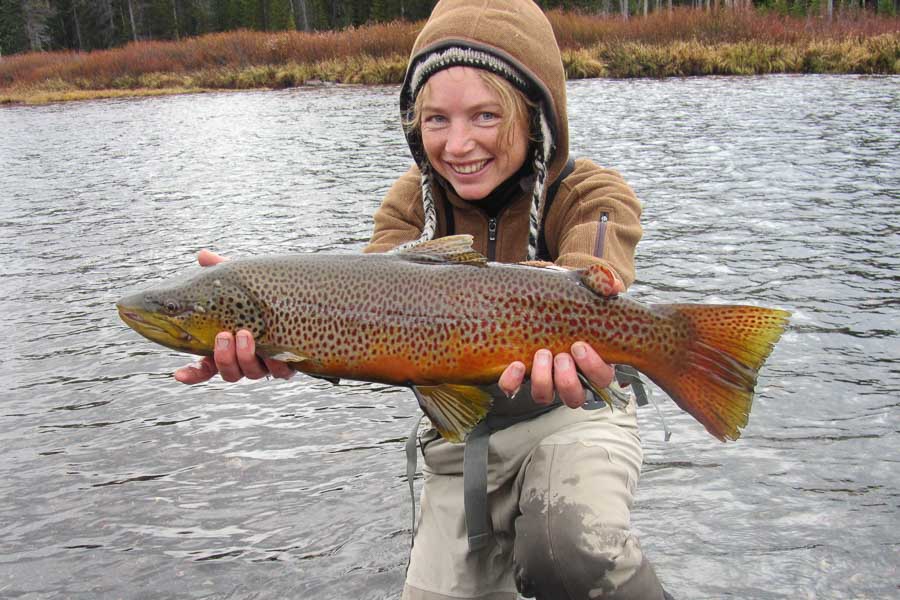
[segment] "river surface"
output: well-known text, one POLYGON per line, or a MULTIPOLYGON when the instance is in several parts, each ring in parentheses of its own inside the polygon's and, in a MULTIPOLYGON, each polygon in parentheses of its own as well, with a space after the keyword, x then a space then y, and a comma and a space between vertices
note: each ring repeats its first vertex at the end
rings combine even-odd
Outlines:
MULTIPOLYGON (((191 359, 145 341, 118 321, 113 304, 122 294, 193 266, 197 250, 211 248, 233 257, 290 251, 356 252, 366 242, 380 197, 411 161, 397 123, 396 87, 323 86, 270 92, 229 93, 0 109, 0 390, 0 598, 208 598, 397 599, 410 543, 403 443, 418 410, 409 391, 353 382, 336 386, 300 375, 292 380, 182 386, 171 372, 191 359)), ((638 249, 635 297, 646 301, 741 302, 793 310, 792 324, 762 373, 750 423, 740 441, 722 445, 657 391, 673 439, 667 443, 656 410, 639 410, 646 461, 632 520, 645 550, 676 599, 895 598, 900 594, 900 436, 900 305, 900 77, 778 76, 774 77, 572 82, 569 89, 573 152, 620 170, 644 202, 645 236, 638 249)))

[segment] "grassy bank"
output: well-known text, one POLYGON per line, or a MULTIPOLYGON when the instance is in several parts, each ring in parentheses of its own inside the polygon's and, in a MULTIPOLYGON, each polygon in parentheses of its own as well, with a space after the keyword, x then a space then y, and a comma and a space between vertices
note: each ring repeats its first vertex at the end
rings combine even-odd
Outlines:
MULTIPOLYGON (((39 103, 94 98, 237 89, 292 87, 313 81, 349 83, 397 83, 401 81, 408 55, 421 23, 396 22, 341 31, 313 33, 291 32, 268 33, 243 31, 214 34, 173 42, 137 42, 119 49, 86 53, 33 53, 0 59, 0 103, 39 103)), ((814 18, 796 18, 753 12, 708 12, 683 9, 628 20, 555 12, 549 14, 563 52, 568 77, 651 77, 785 73, 859 73, 900 74, 900 19, 848 14, 831 22, 814 18)))

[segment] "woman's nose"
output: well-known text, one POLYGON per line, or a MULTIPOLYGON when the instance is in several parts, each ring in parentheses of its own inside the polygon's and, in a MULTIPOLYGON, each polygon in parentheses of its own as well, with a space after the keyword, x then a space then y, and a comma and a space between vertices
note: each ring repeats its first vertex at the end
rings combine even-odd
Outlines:
POLYGON ((457 155, 463 155, 473 149, 475 144, 472 135, 471 127, 464 123, 453 123, 449 128, 445 151, 450 154, 457 155))

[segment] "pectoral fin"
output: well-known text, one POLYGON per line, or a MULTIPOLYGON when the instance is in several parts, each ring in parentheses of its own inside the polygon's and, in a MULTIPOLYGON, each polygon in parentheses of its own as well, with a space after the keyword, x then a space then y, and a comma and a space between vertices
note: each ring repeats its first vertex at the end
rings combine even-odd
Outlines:
MULTIPOLYGON (((607 388, 599 388, 579 372, 578 376, 583 386, 590 389, 598 400, 601 401, 613 409, 626 410, 631 395, 627 391, 623 390, 615 379, 607 388)), ((585 405, 585 408, 591 409, 597 407, 585 405)))
POLYGON ((317 364, 297 349, 265 344, 258 344, 256 347, 259 355, 276 360, 288 363, 299 367, 300 365, 305 364, 307 368, 305 369, 301 368, 300 370, 308 370, 311 365, 317 364))
POLYGON ((455 443, 464 441, 469 432, 487 415, 492 403, 492 398, 484 389, 472 386, 444 384, 435 386, 412 386, 423 412, 428 416, 436 430, 448 441, 455 443))

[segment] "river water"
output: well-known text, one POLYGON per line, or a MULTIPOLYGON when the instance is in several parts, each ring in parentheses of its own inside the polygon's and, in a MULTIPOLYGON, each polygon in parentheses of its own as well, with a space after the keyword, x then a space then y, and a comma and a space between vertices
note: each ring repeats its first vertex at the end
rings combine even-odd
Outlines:
MULTIPOLYGON (((188 268, 202 247, 235 257, 289 251, 355 252, 365 243, 379 199, 410 160, 396 121, 396 87, 322 86, 271 92, 230 93, 0 109, 0 332, 5 343, 0 366, 0 598, 219 598, 398 599, 409 545, 409 509, 402 443, 418 411, 408 391, 352 381, 336 387, 311 378, 185 387, 170 374, 191 359, 145 341, 118 321, 113 302, 126 292, 188 268)), ((763 371, 749 426, 738 443, 720 444, 666 398, 660 406, 674 437, 665 443, 660 419, 651 407, 639 410, 646 460, 633 518, 643 546, 675 598, 890 598, 898 596, 900 328, 900 77, 777 76, 773 77, 572 82, 569 91, 573 152, 620 170, 644 202, 645 235, 637 257, 639 280, 629 293, 648 301, 741 302, 793 310, 792 324, 763 371)))

